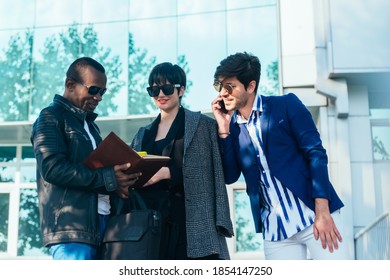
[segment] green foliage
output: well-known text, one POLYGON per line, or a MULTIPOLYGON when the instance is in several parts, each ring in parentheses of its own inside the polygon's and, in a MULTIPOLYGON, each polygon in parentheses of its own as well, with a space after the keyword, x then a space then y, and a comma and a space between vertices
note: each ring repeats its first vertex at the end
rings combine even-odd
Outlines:
POLYGON ((21 207, 19 215, 19 225, 18 248, 18 256, 30 255, 27 251, 34 249, 39 249, 40 253, 47 254, 47 248, 42 247, 42 243, 41 234, 39 223, 39 216, 38 205, 37 190, 25 189, 21 192, 20 199, 20 203, 21 207))
POLYGON ((248 203, 248 198, 245 192, 238 192, 238 191, 234 193, 235 204, 236 222, 236 251, 239 252, 258 251, 261 245, 259 237, 254 230, 253 226, 250 225, 250 223, 253 223, 250 216, 245 215, 245 213, 249 213, 250 211, 248 203))
POLYGON ((34 94, 34 101, 32 105, 32 115, 38 114, 41 109, 49 104, 55 94, 62 94, 65 81, 65 74, 69 66, 75 59, 85 56, 91 57, 97 60, 105 67, 108 80, 107 86, 109 90, 96 110, 98 114, 104 116, 116 111, 118 106, 113 103, 114 98, 124 84, 118 77, 122 72, 122 66, 117 55, 111 55, 111 49, 107 48, 99 47, 99 40, 97 34, 92 25, 88 25, 84 29, 80 29, 79 25, 73 24, 65 31, 51 36, 46 39, 43 50, 41 52, 43 60, 40 62, 36 62, 36 66, 34 70, 35 77, 34 94))
POLYGON ((146 88, 148 85, 148 80, 149 74, 154 66, 156 62, 156 57, 153 56, 149 58, 147 49, 136 48, 131 32, 129 33, 128 50, 128 114, 146 114, 151 112, 155 110, 154 104, 152 100, 147 93, 146 88))
POLYGON ((188 75, 190 71, 190 69, 186 60, 186 59, 185 55, 179 55, 177 59, 177 65, 178 65, 183 69, 186 74, 187 80, 186 85, 186 89, 181 101, 181 105, 184 107, 188 108, 188 107, 185 101, 189 93, 193 83, 191 80, 188 80, 188 75))
POLYGON ((33 37, 31 32, 27 31, 24 36, 17 34, 10 38, 8 49, 4 51, 5 60, 0 61, 0 85, 1 93, 0 119, 4 119, 5 121, 12 120, 18 121, 27 119, 28 109, 30 100, 31 86, 32 49, 33 41, 33 37))
MULTIPOLYGON (((148 85, 148 81, 149 75, 156 63, 156 57, 154 56, 149 57, 147 49, 136 48, 131 32, 129 34, 128 53, 129 57, 128 72, 128 114, 148 114, 156 111, 156 108, 152 99, 147 93, 146 88, 148 85)), ((177 63, 186 73, 187 77, 190 70, 184 54, 177 57, 177 63)), ((193 81, 187 80, 186 92, 183 97, 182 104, 184 107, 183 101, 188 93, 193 81)))
POLYGON ((30 116, 35 116, 39 114, 40 110, 50 104, 55 94, 62 94, 65 81, 65 74, 70 64, 76 59, 83 56, 90 56, 103 64, 107 71, 109 94, 105 95, 103 100, 95 112, 101 115, 106 115, 117 110, 117 105, 113 103, 114 98, 124 84, 119 78, 122 71, 122 66, 118 55, 112 55, 110 48, 99 47, 99 40, 97 34, 92 25, 87 26, 82 29, 78 24, 73 24, 64 31, 46 38, 43 49, 38 51, 43 56, 41 60, 33 59, 33 44, 34 36, 32 32, 27 31, 23 34, 17 34, 11 37, 8 46, 4 54, 5 59, 0 62, 0 75, 4 78, 0 79, 0 88, 2 92, 2 103, 7 106, 0 106, 0 119, 7 121, 15 121, 28 120, 30 116))
MULTIPOLYGON (((13 35, 4 51, 4 55, 0 56, 0 89, 2 93, 0 97, 0 120, 9 121, 22 121, 38 115, 41 109, 49 105, 56 93, 62 95, 64 88, 66 72, 70 64, 79 57, 88 56, 97 60, 105 67, 108 80, 107 85, 108 91, 103 100, 96 110, 99 115, 109 115, 117 110, 117 105, 113 102, 115 97, 125 85, 125 81, 119 79, 123 71, 123 66, 118 55, 113 55, 110 48, 101 47, 98 36, 91 24, 83 28, 77 24, 73 24, 64 31, 46 38, 42 49, 36 51, 41 55, 41 60, 33 56, 34 33, 30 31, 13 35)), ((128 112, 132 114, 147 114, 155 110, 153 102, 146 92, 147 81, 150 71, 157 61, 155 56, 149 57, 146 49, 136 48, 130 32, 128 50, 128 112)), ((23 190, 20 197, 20 212, 18 244, 18 255, 23 255, 38 251, 47 255, 47 249, 42 247, 39 219, 38 202, 36 190, 23 190)), ((8 196, 0 195, 0 252, 7 251, 8 216, 9 200, 8 196)), ((188 74, 189 68, 184 55, 178 57, 178 63, 188 74)), ((1 182, 12 181, 0 174, 1 182)), ((6 157, 0 159, 6 161, 12 160, 15 156, 6 157)), ((193 82, 187 81, 187 93, 193 82)))
MULTIPOLYGON (((35 117, 39 114, 40 110, 50 104, 55 94, 63 94, 66 70, 73 61, 79 57, 88 56, 97 60, 105 67, 108 80, 107 84, 108 92, 96 110, 99 115, 106 116, 117 111, 118 106, 114 102, 115 97, 125 85, 125 81, 119 79, 123 71, 123 66, 118 55, 113 55, 110 48, 101 47, 98 36, 92 25, 82 27, 75 23, 59 34, 54 34, 46 38, 42 49, 38 50, 41 59, 33 58, 34 34, 30 31, 12 36, 4 53, 4 59, 0 61, 0 87, 2 91, 1 102, 4 106, 0 106, 0 120, 11 121, 20 121, 35 117)), ((150 72, 156 63, 156 56, 148 56, 148 50, 136 47, 131 33, 129 33, 128 50, 128 114, 146 114, 156 111, 153 101, 146 93, 147 81, 150 72)), ((186 74, 190 71, 184 55, 180 55, 177 60, 177 64, 184 68, 186 74)), ((186 93, 187 95, 193 82, 188 80, 186 93)))
POLYGON ((0 252, 6 252, 7 248, 8 226, 9 204, 9 194, 0 194, 0 252))
POLYGON ((243 229, 247 228, 250 221, 249 220, 242 217, 238 217, 236 220, 236 240, 237 240, 236 244, 236 248, 237 252, 241 252, 256 251, 261 245, 261 244, 257 239, 256 233, 252 231, 250 232, 244 232, 243 229))
POLYGON ((377 157, 380 157, 380 160, 389 160, 390 158, 390 156, 386 149, 384 144, 383 143, 379 138, 380 137, 376 136, 373 139, 373 150, 375 155, 377 155, 377 157))
POLYGON ((268 65, 267 64, 266 72, 267 80, 264 82, 260 82, 260 84, 259 89, 262 94, 267 95, 277 95, 279 91, 279 76, 278 61, 275 60, 268 65))

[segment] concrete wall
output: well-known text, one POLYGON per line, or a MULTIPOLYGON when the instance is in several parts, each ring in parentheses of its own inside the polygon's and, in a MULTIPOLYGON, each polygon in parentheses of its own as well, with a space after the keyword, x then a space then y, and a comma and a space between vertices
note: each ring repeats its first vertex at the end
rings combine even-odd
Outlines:
POLYGON ((369 94, 374 84, 377 89, 386 89, 386 84, 377 83, 378 77, 375 73, 390 71, 390 60, 383 57, 390 57, 390 33, 390 18, 387 13, 390 9, 390 2, 385 0, 370 2, 362 0, 298 0, 292 1, 280 0, 281 71, 283 92, 295 91, 303 101, 305 105, 319 108, 317 123, 324 145, 328 153, 330 178, 336 190, 340 195, 345 204, 342 213, 344 227, 344 236, 350 250, 351 258, 354 254, 353 241, 354 233, 366 226, 390 207, 390 191, 386 182, 390 182, 389 167, 389 162, 373 162, 371 127, 369 115, 369 94), (366 73, 373 74, 360 79, 366 73))

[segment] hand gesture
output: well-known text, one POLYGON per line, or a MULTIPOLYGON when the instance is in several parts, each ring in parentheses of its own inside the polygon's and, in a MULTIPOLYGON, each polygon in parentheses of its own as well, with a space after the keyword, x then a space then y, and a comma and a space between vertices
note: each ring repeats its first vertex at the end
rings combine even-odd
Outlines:
POLYGON ((320 199, 316 198, 316 214, 313 228, 314 230, 314 234, 316 241, 320 238, 322 245, 324 249, 328 248, 331 253, 336 249, 338 249, 338 242, 342 242, 342 237, 336 226, 332 217, 330 213, 329 214, 328 201, 325 199, 320 199))
POLYGON ((135 183, 142 174, 138 172, 139 173, 135 173, 127 174, 123 172, 129 169, 131 165, 130 163, 126 163, 126 164, 119 165, 115 165, 114 168, 115 173, 118 187, 116 191, 119 197, 126 199, 128 198, 129 192, 129 187, 130 187, 135 184, 135 183))

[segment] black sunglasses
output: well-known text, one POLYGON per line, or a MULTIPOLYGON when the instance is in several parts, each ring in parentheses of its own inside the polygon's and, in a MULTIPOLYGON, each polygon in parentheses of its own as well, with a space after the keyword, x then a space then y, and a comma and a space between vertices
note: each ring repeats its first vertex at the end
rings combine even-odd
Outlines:
POLYGON ((230 94, 232 94, 233 90, 236 86, 233 86, 229 84, 224 84, 224 86, 221 82, 217 81, 214 81, 214 85, 213 83, 214 88, 217 92, 221 92, 222 88, 223 88, 230 94))
POLYGON ((79 84, 87 88, 88 89, 88 93, 94 96, 98 94, 99 92, 102 97, 104 94, 107 90, 107 88, 103 88, 96 86, 88 86, 80 82, 76 82, 79 84))
POLYGON ((159 86, 155 86, 147 87, 146 89, 150 97, 156 97, 159 95, 160 91, 161 89, 163 93, 165 95, 171 95, 174 93, 174 89, 176 88, 180 88, 180 84, 166 84, 164 85, 159 86))

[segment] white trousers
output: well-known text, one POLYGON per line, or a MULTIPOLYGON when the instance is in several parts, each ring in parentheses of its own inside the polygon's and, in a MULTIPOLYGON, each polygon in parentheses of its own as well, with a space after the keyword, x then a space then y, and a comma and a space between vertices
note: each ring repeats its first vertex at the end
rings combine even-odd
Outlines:
MULTIPOLYGON (((270 260, 303 260, 308 259, 308 251, 309 253, 309 259, 325 260, 344 260, 348 259, 347 247, 346 242, 338 242, 338 250, 334 249, 332 253, 327 248, 323 250, 320 238, 315 240, 313 229, 313 224, 302 231, 285 240, 277 241, 264 241, 264 247, 265 259, 270 260)), ((340 216, 340 212, 336 210, 332 215, 334 221, 342 237, 344 238, 340 216)))

